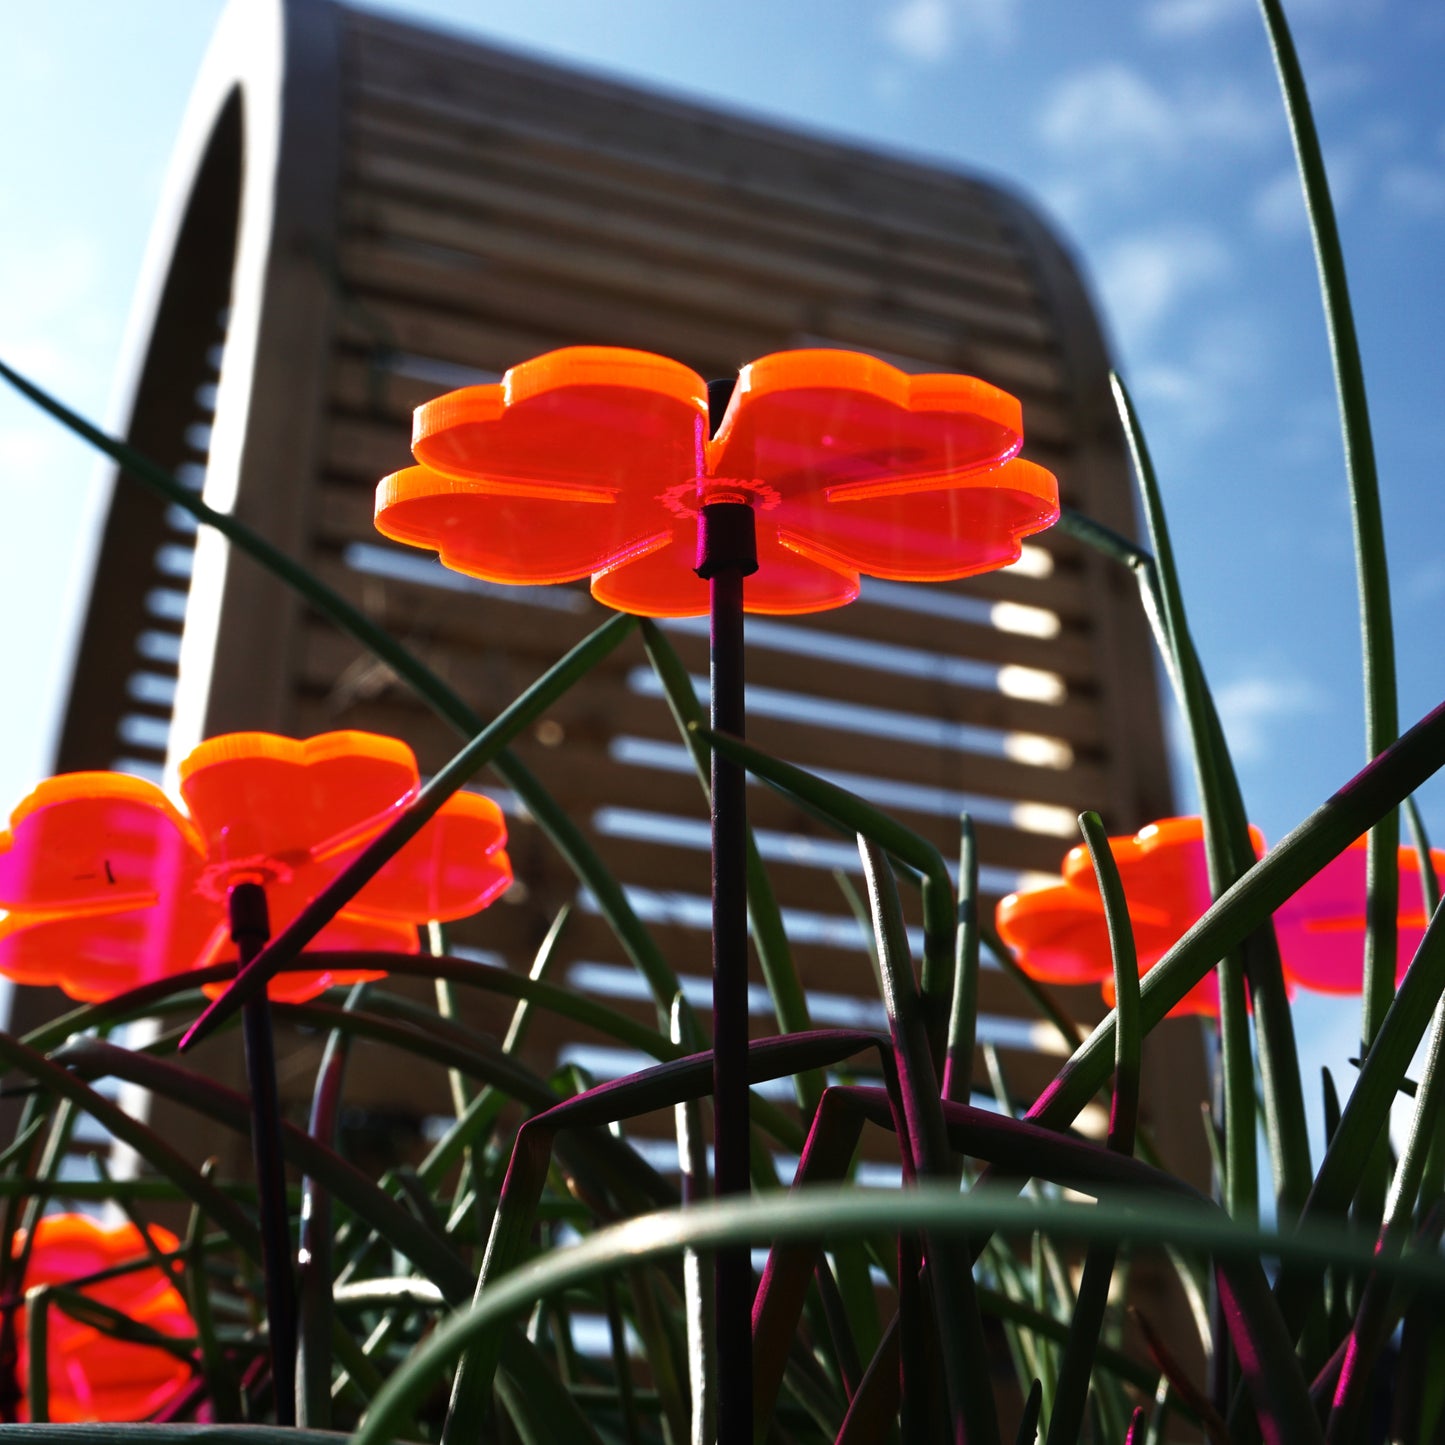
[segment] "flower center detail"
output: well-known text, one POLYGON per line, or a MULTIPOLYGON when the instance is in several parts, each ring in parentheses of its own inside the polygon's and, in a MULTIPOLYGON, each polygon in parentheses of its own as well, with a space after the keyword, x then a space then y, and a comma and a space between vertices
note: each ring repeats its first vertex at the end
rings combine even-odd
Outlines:
POLYGON ((294 864, 304 863, 309 855, 302 851, 292 859, 268 855, 223 860, 207 864, 196 878, 195 891, 202 896, 224 905, 231 888, 241 883, 251 882, 264 886, 289 883, 295 876, 294 864))
POLYGON ((748 504, 758 511, 772 510, 780 504, 781 496, 775 488, 761 480, 697 476, 668 488, 657 499, 677 517, 695 517, 702 505, 720 502, 739 502, 748 504))

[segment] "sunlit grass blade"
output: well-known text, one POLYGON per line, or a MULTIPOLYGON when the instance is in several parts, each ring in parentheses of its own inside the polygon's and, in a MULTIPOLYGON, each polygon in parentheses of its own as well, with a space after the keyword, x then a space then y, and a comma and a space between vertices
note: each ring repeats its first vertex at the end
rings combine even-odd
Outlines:
MULTIPOLYGON (((1394 742, 1399 728, 1394 635, 1378 477, 1363 370, 1339 234, 1324 160, 1304 79, 1280 0, 1260 0, 1296 153, 1317 266, 1342 429, 1354 536, 1362 636, 1366 755, 1373 759, 1394 742)), ((1381 817, 1371 833, 1367 863, 1367 920, 1361 1033, 1367 1048, 1376 1037, 1395 985, 1398 895, 1398 816, 1392 812, 1381 817)))
MULTIPOLYGON (((963 1197, 950 1185, 925 1184, 907 1191, 849 1189, 721 1202, 632 1219, 597 1231, 575 1246, 551 1252, 501 1277, 472 1306, 449 1317, 388 1381, 356 1436, 357 1445, 377 1445, 390 1440, 409 1410, 464 1347, 530 1308, 536 1301, 601 1278, 611 1271, 674 1256, 686 1249, 769 1240, 864 1237, 882 1230, 949 1231, 972 1237, 1040 1230, 1082 1242, 1130 1238, 1138 1249, 1169 1243, 1210 1253, 1219 1261, 1257 1269, 1260 1256, 1276 1256, 1291 1262, 1337 1262, 1352 1269, 1370 1265, 1373 1245, 1337 1224, 1311 1225, 1283 1235, 1228 1220, 1228 1216, 1134 1202, 1079 1205, 1061 1200, 1034 1204, 1016 1199, 963 1197)), ((1425 1293, 1445 1297, 1445 1258, 1409 1251, 1380 1265, 1393 1278, 1408 1278, 1425 1293)), ((1278 1439, 1288 1445, 1321 1439, 1316 1423, 1281 1410, 1270 1417, 1278 1439)))
MULTIPOLYGON (((891 869, 880 845, 860 834, 859 846, 877 946, 904 1120, 908 1132, 906 1157, 920 1178, 953 1178, 957 1176, 943 1123, 939 1091, 922 1004, 915 983, 901 906, 891 869)), ((975 1442, 998 1441, 999 1432, 981 1313, 978 1308, 969 1250, 962 1241, 925 1236, 926 1292, 933 1307, 954 1434, 975 1442)))
MULTIPOLYGON (((1142 1041, 1139 1019, 1138 959, 1126 898, 1104 825, 1097 814, 1086 811, 1079 820, 1091 858, 1104 909, 1116 995, 1115 1074, 1107 1147, 1121 1153, 1132 1154, 1138 1118, 1142 1041)), ((1086 1254, 1048 1424, 1047 1445, 1067 1445, 1081 1436, 1094 1356, 1108 1302, 1116 1255, 1111 1244, 1092 1247, 1086 1254)))
POLYGON ((971 818, 966 813, 960 817, 960 848, 954 978, 946 1042, 941 1095, 947 1099, 965 1100, 969 1097, 977 1028, 979 951, 977 843, 971 818))
MULTIPOLYGON (((1263 926, 1248 937, 1239 955, 1228 955, 1221 970, 1221 1025, 1226 1094, 1226 1136, 1234 1139, 1228 1172, 1232 1208, 1256 1207, 1253 1106, 1244 1093, 1246 1082, 1253 1093, 1253 1070, 1239 972, 1241 960, 1249 976, 1263 1085, 1265 1124, 1274 1172, 1277 1210, 1291 1218, 1303 1204, 1311 1179, 1309 1144, 1292 1013, 1272 926, 1263 926), (1239 1119, 1239 1127, 1230 1129, 1230 1114, 1239 1119)), ((1234 767, 1188 626, 1170 532, 1150 452, 1129 392, 1117 374, 1111 378, 1116 405, 1130 450, 1153 552, 1152 568, 1140 570, 1141 590, 1155 589, 1156 639, 1169 669, 1189 741, 1203 817, 1211 888, 1216 896, 1254 864, 1254 853, 1234 767)))

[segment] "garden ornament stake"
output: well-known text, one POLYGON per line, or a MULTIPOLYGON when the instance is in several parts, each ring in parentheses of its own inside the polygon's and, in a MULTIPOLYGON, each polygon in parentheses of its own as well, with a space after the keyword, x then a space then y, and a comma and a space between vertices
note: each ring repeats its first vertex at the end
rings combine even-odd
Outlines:
MULTIPOLYGON (((894 580, 942 581, 1002 567, 1018 559, 1021 540, 1058 518, 1057 484, 1048 472, 1016 457, 1023 440, 1017 400, 972 377, 908 375, 881 361, 855 352, 816 350, 770 354, 743 367, 736 383, 713 383, 664 356, 616 348, 574 346, 520 363, 497 383, 463 388, 420 406, 415 414, 413 452, 418 465, 384 478, 377 491, 376 526, 389 538, 436 551, 446 566, 496 583, 557 583, 589 578, 594 598, 621 611, 653 617, 710 616, 713 728, 740 736, 744 727, 742 613, 801 614, 843 605, 859 596, 861 574, 894 580)), ((712 765, 714 935, 715 1187, 721 1195, 749 1188, 745 811, 743 771, 715 754, 712 765)), ((751 1274, 745 1248, 718 1258, 719 1440, 728 1445, 751 1439, 751 1274)))

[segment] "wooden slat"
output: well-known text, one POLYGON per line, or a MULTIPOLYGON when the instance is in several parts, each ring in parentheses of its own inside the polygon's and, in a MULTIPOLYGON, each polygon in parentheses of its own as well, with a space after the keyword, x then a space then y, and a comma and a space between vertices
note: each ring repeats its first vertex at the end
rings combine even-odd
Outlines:
MULTIPOLYGON (((1087 687, 1093 676, 1094 657, 1090 635, 1066 625, 1052 638, 1025 635, 982 624, 922 614, 907 614, 871 601, 866 590, 862 597, 847 607, 811 615, 807 627, 831 635, 887 644, 896 642, 902 629, 912 644, 985 663, 1010 664, 1059 674, 1067 684, 1087 687)), ((335 591, 370 610, 391 630, 425 639, 440 639, 466 647, 484 646, 493 634, 488 621, 503 614, 499 610, 521 606, 488 593, 489 608, 460 605, 456 589, 413 580, 361 574, 344 564, 338 556, 320 553, 311 562, 317 572, 335 591)), ((551 636, 545 622, 526 621, 519 609, 514 614, 523 632, 518 645, 525 645, 526 636, 551 636)), ((600 608, 592 610, 593 626, 599 625, 605 615, 600 608)))
POLYGON ((788 347, 787 336, 694 316, 685 318, 619 306, 606 295, 572 294, 562 314, 534 314, 528 321, 503 315, 488 317, 455 315, 446 307, 427 308, 373 297, 342 312, 335 335, 345 344, 400 351, 451 364, 500 371, 522 359, 564 346, 605 342, 668 354, 707 374, 729 374, 754 357, 788 347))
MULTIPOLYGON (((1057 737, 1075 746, 1098 747, 1106 741, 1097 722, 1098 705, 1092 699, 1070 699, 1054 704, 1009 696, 999 691, 946 680, 941 671, 947 657, 938 654, 939 672, 936 676, 913 676, 876 668, 860 653, 841 648, 837 657, 818 658, 771 646, 764 637, 750 644, 748 674, 750 686, 783 690, 838 703, 887 708, 892 712, 998 730, 1057 737)), ((591 610, 579 617, 532 608, 526 625, 531 639, 510 649, 510 679, 492 671, 488 702, 494 701, 499 689, 515 681, 519 691, 543 668, 589 631, 597 616, 591 610)), ((365 668, 368 652, 328 627, 309 627, 301 647, 300 679, 313 691, 329 692, 347 669, 365 668)), ((477 661, 474 647, 454 648, 441 641, 417 644, 417 652, 432 670, 445 677, 465 677, 477 661)), ((706 636, 669 631, 671 643, 694 676, 706 677, 708 661, 706 636)), ((599 663, 594 675, 615 677, 640 664, 637 648, 616 651, 599 663)), ((493 600, 478 598, 472 605, 480 611, 491 610, 493 600)))
POLYGON ((745 242, 712 224, 680 223, 617 208, 611 198, 600 203, 575 188, 543 188, 544 177, 519 175, 512 185, 492 178, 479 168, 473 155, 446 168, 417 161, 416 157, 352 152, 350 205, 383 236, 409 239, 438 248, 455 246, 463 256, 527 260, 524 237, 542 248, 530 264, 546 265, 550 253, 572 263, 580 243, 589 269, 605 258, 625 257, 656 266, 663 285, 672 272, 690 279, 700 292, 700 307, 718 284, 732 282, 739 307, 749 305, 750 289, 778 304, 791 300, 801 306, 822 299, 874 303, 936 315, 989 336, 1023 346, 1053 348, 1053 335, 1043 316, 1019 305, 1015 294, 1004 303, 953 284, 925 286, 878 265, 847 264, 816 253, 745 242))
POLYGON ((659 312, 674 322, 696 315, 696 325, 729 328, 749 322, 760 336, 788 337, 820 333, 869 350, 916 355, 933 366, 978 373, 1040 405, 1063 394, 1066 381, 1052 349, 926 305, 899 304, 884 288, 851 286, 836 296, 815 279, 813 291, 769 289, 725 275, 706 265, 706 256, 667 263, 653 257, 606 249, 583 234, 565 238, 505 222, 489 224, 467 217, 370 199, 354 201, 345 216, 349 232, 338 257, 344 282, 353 293, 489 319, 514 319, 610 336, 647 324, 659 312))
MULTIPOLYGON (((586 818, 601 807, 635 806, 660 814, 702 820, 706 815, 701 789, 691 769, 667 770, 616 757, 607 747, 563 726, 552 732, 555 714, 545 726, 513 743, 513 751, 539 775, 550 791, 565 801, 568 810, 586 818)), ((1076 840, 1073 833, 1043 832, 975 818, 980 856, 985 865, 1046 873, 1056 872, 1064 853, 1076 840)), ((841 836, 770 788, 760 785, 749 790, 749 816, 755 828, 832 840, 841 836)), ((884 809, 936 846, 947 859, 958 851, 957 811, 916 806, 890 799, 884 809)), ((347 708, 323 703, 320 715, 330 728, 348 720, 347 708)), ((383 682, 383 696, 405 700, 408 694, 383 682)), ((449 743, 441 732, 435 737, 442 750, 458 748, 460 737, 449 743)), ((441 758, 424 758, 429 768, 441 758)))
POLYGON ((554 72, 508 55, 502 63, 480 47, 457 45, 430 51, 396 30, 384 38, 369 25, 352 26, 351 82, 354 96, 406 104, 454 122, 502 124, 511 147, 523 147, 527 139, 585 136, 598 161, 654 167, 676 184, 690 179, 716 185, 721 181, 740 196, 770 206, 793 206, 857 219, 884 209, 897 225, 956 246, 960 234, 1008 253, 1011 241, 982 187, 962 178, 871 153, 852 152, 843 147, 706 111, 657 96, 576 76, 559 86, 554 72))
POLYGON ((529 139, 525 155, 514 154, 505 146, 505 118, 440 128, 402 101, 392 104, 364 103, 350 117, 348 156, 353 164, 369 157, 394 159, 456 175, 481 176, 496 184, 589 201, 596 209, 668 225, 698 228, 765 253, 787 254, 797 249, 839 265, 886 272, 899 282, 996 301, 1018 311, 1036 308, 1041 293, 1022 253, 993 244, 978 245, 966 230, 959 230, 950 246, 919 245, 917 234, 876 215, 846 227, 810 209, 807 196, 794 197, 788 206, 739 206, 725 175, 713 186, 659 186, 642 165, 632 174, 595 166, 585 140, 559 140, 549 148, 529 139))
MULTIPOLYGON (((758 746, 810 770, 867 773, 905 783, 1073 808, 1105 806, 1104 772, 1094 761, 1077 762, 1067 769, 1032 766, 1005 758, 909 741, 862 736, 807 721, 754 715, 749 722, 749 738, 758 746)), ((359 699, 341 710, 321 698, 301 697, 295 705, 296 726, 307 735, 343 726, 405 737, 426 758, 441 762, 455 750, 455 733, 417 705, 390 699, 359 699)), ((621 734, 670 742, 676 737, 675 725, 661 700, 643 698, 615 685, 595 680, 560 702, 555 710, 570 730, 597 741, 621 734)))

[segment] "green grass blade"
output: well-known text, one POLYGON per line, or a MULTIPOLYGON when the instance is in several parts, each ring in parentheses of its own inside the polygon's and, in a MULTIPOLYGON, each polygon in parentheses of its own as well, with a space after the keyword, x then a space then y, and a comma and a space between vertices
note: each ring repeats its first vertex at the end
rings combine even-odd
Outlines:
MULTIPOLYGON (((297 1421, 302 1427, 329 1428, 331 1424, 332 1355, 330 1346, 333 1334, 332 1292, 335 1270, 333 1250, 333 1213, 329 1193, 310 1176, 302 1179, 298 1240, 297 1421)), ((329 1031, 313 1089, 309 1133, 321 1146, 335 1150, 338 1117, 350 1049, 350 1035, 335 1029, 329 1031)), ((345 1007, 347 1011, 359 1010, 370 986, 363 981, 350 990, 345 1007)))
MULTIPOLYGON (((1123 1154, 1132 1154, 1138 1118, 1142 1041, 1139 1017, 1138 961, 1127 902, 1105 828, 1097 813, 1085 812, 1079 822, 1089 851, 1104 908, 1116 995, 1115 1077, 1107 1147, 1123 1154)), ((1086 1404, 1117 1254, 1112 1245, 1101 1245, 1087 1251, 1055 1391, 1047 1435, 1048 1445, 1066 1445, 1081 1437, 1086 1404)))
MULTIPOLYGON (((1355 543, 1362 639, 1367 757, 1374 758, 1395 741, 1399 727, 1394 636, 1379 486, 1362 363, 1349 295, 1344 260, 1324 161, 1303 76, 1280 0, 1259 0, 1277 71, 1299 169, 1318 271, 1341 421, 1355 543)), ((1368 908, 1361 1036, 1366 1046, 1373 1042, 1394 990, 1398 907, 1398 817, 1390 812, 1371 832, 1367 865, 1368 908)))
MULTIPOLYGON (((950 1179, 957 1177, 939 1103, 939 1092, 921 1000, 915 986, 902 911, 890 865, 880 846, 860 834, 859 847, 875 934, 911 1158, 919 1178, 950 1179)), ((984 1333, 967 1245, 953 1239, 927 1236, 925 1240, 927 1291, 932 1304, 955 1435, 977 1443, 1000 1440, 984 1333)))
MULTIPOLYGON (((438 1237, 357 1169, 292 1125, 282 1124, 282 1148, 287 1160, 321 1182, 330 1192, 403 1253, 449 1297, 459 1302, 470 1294, 471 1274, 445 1240, 438 1237)), ((84 1040, 69 1046, 58 1055, 68 1067, 92 1077, 109 1076, 136 1084, 175 1101, 242 1135, 249 1131, 249 1107, 244 1096, 170 1064, 98 1041, 84 1040)), ((242 1224, 253 1237, 255 1228, 242 1216, 242 1224)), ((0 1037, 0 1050, 8 1046, 0 1037)))
MULTIPOLYGON (((242 1416, 238 1381, 217 1332, 210 1280, 207 1271, 208 1242, 204 1232, 204 1216, 199 1208, 193 1206, 186 1238, 182 1246, 185 1263, 181 1280, 181 1289, 197 1331, 201 1369, 214 1418, 221 1423, 237 1422, 242 1416)), ((209 1178, 212 1164, 209 1160, 202 1173, 209 1178)))
MULTIPOLYGON (((67 1101, 90 1116, 166 1178, 256 1261, 260 1256, 259 1233, 245 1211, 185 1160, 162 1138, 91 1087, 65 1067, 36 1052, 10 1036, 0 1032, 0 1059, 30 1076, 47 1091, 67 1101)), ((92 1042, 90 1047, 113 1047, 92 1042)))
POLYGON ((978 865, 976 838, 971 818, 965 813, 960 817, 960 848, 954 978, 947 1033, 942 1088, 943 1098, 965 1101, 969 1098, 977 1029, 979 952, 978 865))
MULTIPOLYGON (((1117 410, 1129 445, 1154 556, 1152 568, 1139 570, 1141 590, 1156 589, 1156 638, 1171 675, 1189 740, 1204 821, 1211 890, 1216 896, 1254 864, 1254 855, 1235 771, 1188 626, 1169 528, 1154 467, 1137 413, 1120 377, 1111 378, 1117 410)), ((1308 1133, 1292 1015, 1273 927, 1261 927, 1245 941, 1243 959, 1252 989, 1263 1089, 1266 1132, 1274 1171, 1277 1209, 1286 1218, 1295 1216, 1306 1197, 1312 1177, 1308 1133)), ((1231 1098, 1248 1138, 1249 1161, 1242 1160, 1243 1144, 1233 1152, 1233 1176, 1242 1168, 1253 1176, 1254 1129, 1243 1120, 1254 1112, 1241 1097, 1245 1068, 1240 1055, 1248 1050, 1247 1027, 1237 975, 1239 961, 1232 959, 1221 982, 1227 1078, 1227 1120, 1231 1098)), ((1242 1179, 1236 1191, 1236 1207, 1256 1192, 1242 1179)))
MULTIPOLYGON (((1082 1242, 1130 1239, 1140 1248, 1172 1244, 1257 1270, 1259 1257, 1275 1256, 1295 1264, 1335 1262, 1354 1269, 1371 1265, 1374 1243, 1337 1224, 1303 1226, 1285 1236, 1230 1220, 1220 1212, 1117 1202, 1077 1204, 1062 1200, 1034 1203, 1008 1198, 961 1197, 951 1185, 924 1184, 907 1191, 844 1188, 707 1204, 634 1219, 600 1230, 575 1246, 551 1252, 503 1276, 469 1308, 450 1316, 388 1381, 363 1423, 355 1445, 382 1445, 463 1347, 547 1298, 606 1276, 611 1271, 677 1255, 687 1248, 708 1249, 757 1241, 860 1238, 882 1231, 934 1231, 974 1237, 1039 1230, 1082 1242)), ((1432 1250, 1406 1252, 1379 1265, 1393 1279, 1407 1279, 1431 1297, 1445 1297, 1445 1260, 1432 1250)), ((1282 1443, 1320 1441, 1296 1367, 1291 1373, 1299 1381, 1303 1415, 1281 1411, 1270 1418, 1282 1443)))

